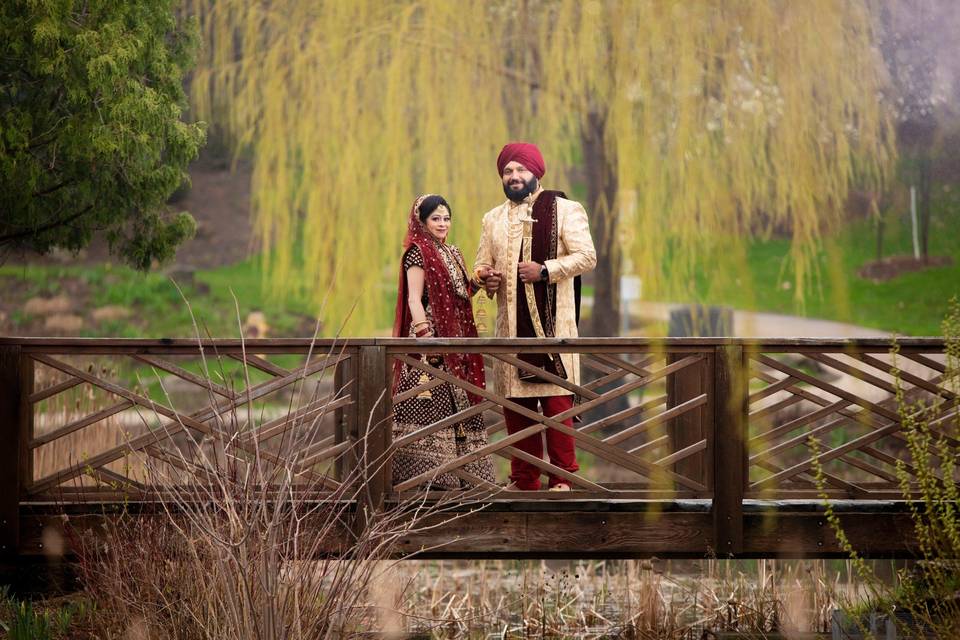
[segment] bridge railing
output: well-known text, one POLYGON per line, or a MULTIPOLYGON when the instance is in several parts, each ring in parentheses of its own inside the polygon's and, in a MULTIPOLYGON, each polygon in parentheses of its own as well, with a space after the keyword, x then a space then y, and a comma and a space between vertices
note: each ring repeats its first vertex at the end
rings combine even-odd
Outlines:
MULTIPOLYGON (((895 396, 899 386, 906 401, 932 406, 935 429, 957 424, 956 374, 947 369, 942 339, 902 339, 895 360, 888 340, 673 338, 583 338, 572 340, 449 339, 422 341, 403 339, 300 340, 138 340, 46 338, 0 338, 0 487, 0 545, 15 545, 19 509, 29 503, 135 499, 156 491, 131 453, 177 467, 177 440, 204 438, 227 413, 242 422, 243 445, 279 460, 297 445, 299 474, 333 491, 357 462, 357 443, 362 443, 364 457, 384 461, 366 481, 367 494, 376 503, 423 491, 434 473, 445 472, 488 491, 491 500, 710 500, 715 548, 736 554, 742 544, 745 500, 815 499, 818 493, 810 438, 816 438, 828 494, 836 499, 865 500, 901 498, 916 472, 907 456, 903 423, 895 396), (567 416, 579 419, 571 429, 555 419, 539 418, 522 436, 560 428, 575 437, 582 469, 571 475, 541 460, 527 459, 544 471, 563 476, 575 487, 571 493, 511 492, 496 489, 465 470, 472 457, 464 455, 420 476, 394 479, 390 461, 397 451, 477 413, 484 415, 489 445, 471 455, 489 455, 498 461, 499 480, 504 481, 509 457, 525 455, 515 447, 518 437, 506 435, 502 410, 528 411, 496 393, 490 379, 485 389, 474 388, 416 356, 423 353, 476 352, 492 363, 526 368, 518 353, 579 353, 581 384, 555 379, 579 399, 567 416), (394 441, 391 406, 396 402, 440 389, 443 382, 483 397, 481 404, 394 441), (392 398, 392 365, 398 360, 422 372, 421 385, 392 398), (295 429, 311 429, 306 437, 290 438, 295 429)), ((196 470, 180 464, 173 481, 189 482, 196 470)))

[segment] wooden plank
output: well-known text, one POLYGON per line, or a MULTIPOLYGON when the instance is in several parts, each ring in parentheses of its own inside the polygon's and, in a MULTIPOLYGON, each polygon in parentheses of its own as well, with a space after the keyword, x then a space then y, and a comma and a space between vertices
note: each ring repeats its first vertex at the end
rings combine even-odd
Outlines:
POLYGON ((288 375, 289 371, 272 363, 267 360, 252 353, 248 352, 246 353, 229 353, 228 355, 232 358, 261 371, 279 377, 288 375))
MULTIPOLYGON (((946 368, 944 364, 918 353, 908 353, 900 352, 906 357, 920 364, 936 371, 942 374, 946 373, 946 368)), ((945 349, 945 345, 940 345, 939 351, 943 351, 945 349)))
POLYGON ((734 556, 743 552, 744 538, 742 504, 748 476, 747 450, 746 441, 749 405, 748 364, 743 347, 737 346, 717 347, 714 356, 714 423, 713 442, 714 460, 713 537, 716 555, 720 558, 734 556))
MULTIPOLYGON (((794 513, 772 512, 767 514, 746 514, 744 518, 744 544, 741 557, 824 558, 836 557, 843 558, 848 557, 837 540, 833 530, 822 513, 794 513)), ((914 526, 909 513, 870 513, 866 511, 862 513, 839 513, 841 526, 853 546, 861 557, 870 558, 889 557, 910 558, 919 553, 914 526)))
POLYGON ((414 397, 422 393, 433 389, 444 384, 443 380, 433 378, 428 381, 398 394, 391 399, 394 405, 414 397))
MULTIPOLYGON (((945 387, 934 384, 929 380, 920 377, 906 370, 899 369, 898 374, 902 380, 925 390, 937 397, 949 400, 955 399, 956 395, 945 387)), ((867 354, 853 354, 854 357, 871 366, 890 375, 894 367, 891 363, 887 363, 867 354)))
POLYGON ((895 474, 870 463, 860 459, 852 455, 846 455, 841 458, 844 462, 878 477, 888 482, 891 488, 897 488, 899 485, 899 479, 895 474))
POLYGON ((398 539, 401 555, 413 554, 418 558, 564 558, 637 557, 703 557, 711 549, 709 515, 701 513, 665 512, 653 516, 643 512, 493 512, 486 510, 463 514, 452 520, 449 515, 431 516, 414 530, 398 539))
POLYGON ((127 409, 135 405, 131 400, 125 400, 83 417, 68 424, 34 438, 29 443, 29 447, 33 449, 56 440, 87 426, 101 421, 127 409))
POLYGON ((304 458, 300 463, 298 473, 332 456, 338 456, 352 446, 352 442, 341 442, 325 449, 309 455, 304 458))
MULTIPOLYGON (((356 402, 335 410, 335 443, 339 445, 346 442, 357 443, 359 436, 359 428, 357 419, 356 402)), ((357 385, 355 366, 356 360, 356 353, 351 351, 344 354, 352 356, 339 362, 336 366, 334 374, 334 390, 339 395, 350 395, 355 397, 357 385)), ((346 455, 338 456, 335 463, 334 471, 338 481, 343 482, 356 468, 357 461, 355 450, 349 450, 346 455)))
POLYGON ((656 464, 663 466, 669 465, 685 459, 695 454, 707 450, 707 440, 705 439, 687 446, 683 449, 676 451, 665 457, 656 460, 656 464))
POLYGON ((604 487, 588 480, 584 477, 560 468, 540 458, 538 458, 526 452, 511 446, 504 449, 499 449, 493 452, 508 459, 515 457, 523 460, 539 468, 546 473, 561 477, 574 485, 596 493, 596 494, 609 496, 611 492, 604 487))
POLYGON ((809 384, 837 397, 848 401, 896 422, 900 421, 899 415, 894 411, 878 404, 867 400, 834 385, 827 383, 790 366, 785 365, 770 357, 759 353, 755 359, 770 367, 809 384))
POLYGON ((754 412, 749 414, 749 420, 751 424, 764 424, 764 419, 772 417, 781 410, 789 407, 801 401, 802 397, 794 395, 766 406, 754 412))
MULTIPOLYGON (((706 393, 702 393, 660 413, 603 439, 604 443, 617 444, 646 431, 669 420, 681 417, 688 413, 707 404, 708 398, 706 393)), ((687 473, 682 474, 702 482, 704 481, 700 472, 702 467, 698 466, 687 470, 697 472, 692 476, 687 473)), ((675 449, 679 441, 675 438, 671 438, 671 443, 675 449)), ((677 468, 676 473, 682 473, 677 468)))
POLYGON ((502 354, 492 354, 494 358, 512 365, 518 368, 537 375, 546 380, 554 384, 570 391, 574 394, 583 397, 591 399, 599 397, 601 395, 589 389, 569 382, 566 378, 562 378, 524 361, 510 354, 502 354))
POLYGON ((249 339, 225 338, 99 338, 77 337, 0 337, 0 345, 21 345, 24 352, 35 352, 65 354, 64 348, 84 349, 90 355, 112 353, 116 352, 97 351, 104 349, 123 349, 130 353, 148 353, 142 349, 156 348, 165 349, 171 352, 194 352, 199 356, 201 349, 221 351, 232 350, 260 353, 265 349, 286 349, 297 352, 322 348, 332 348, 347 345, 376 344, 374 339, 355 338, 349 339, 273 338, 249 339))
POLYGON ((632 363, 616 356, 599 353, 595 355, 595 358, 612 366, 617 367, 626 372, 631 373, 639 377, 645 377, 652 374, 647 367, 664 359, 664 356, 660 355, 649 356, 639 363, 632 363))
POLYGON ((595 359, 590 354, 581 354, 581 365, 594 370, 606 376, 614 374, 620 373, 620 369, 608 365, 595 359))
MULTIPOLYGON (((453 474, 473 488, 487 495, 491 495, 496 493, 502 489, 501 487, 484 479, 472 474, 461 468, 452 471, 453 474)), ((478 499, 481 499, 478 495, 478 499)))
MULTIPOLYGON (((877 428, 872 431, 833 449, 826 449, 820 453, 819 458, 821 463, 843 456, 848 452, 859 449, 889 435, 896 434, 902 427, 899 418, 895 421, 891 420, 887 425, 877 428)), ((751 484, 751 489, 759 489, 767 487, 776 482, 793 476, 802 471, 804 472, 810 469, 813 463, 813 458, 811 457, 790 467, 779 473, 751 484)), ((929 423, 932 428, 952 417, 952 412, 947 412, 929 423)), ((817 431, 830 426, 834 423, 829 423, 813 431, 817 431)))
MULTIPOLYGON (((52 338, 0 337, 0 345, 19 346, 27 353, 85 353, 90 355, 119 353, 198 354, 200 349, 214 349, 221 353, 246 351, 254 353, 305 353, 322 348, 338 348, 344 345, 355 347, 373 345, 390 347, 390 352, 420 352, 408 345, 417 344, 416 340, 404 338, 311 339, 307 338, 221 339, 193 339, 52 338)), ((616 338, 523 339, 523 343, 538 348, 545 346, 553 348, 564 347, 584 351, 595 349, 610 352, 631 350, 680 352, 686 350, 701 351, 724 345, 735 345, 757 351, 798 353, 803 351, 849 353, 855 351, 879 353, 890 352, 889 338, 738 338, 720 337, 698 338, 616 338)), ((454 351, 462 351, 466 347, 483 351, 493 347, 503 347, 505 352, 516 352, 518 340, 507 338, 433 338, 431 344, 454 347, 454 351)), ((906 337, 896 340, 902 354, 942 352, 945 344, 943 338, 929 337, 914 338, 906 337)))
POLYGON ((34 406, 28 401, 29 395, 35 390, 35 361, 29 357, 25 357, 21 352, 20 365, 20 406, 19 417, 20 421, 19 432, 19 480, 21 499, 32 487, 34 479, 34 456, 32 450, 23 445, 31 440, 35 434, 35 415, 34 406))
POLYGON ((19 550, 20 518, 19 504, 21 495, 22 468, 22 452, 26 447, 23 430, 24 426, 23 410, 25 406, 32 409, 26 399, 30 392, 23 388, 21 361, 22 353, 18 345, 0 345, 0 440, 3 444, 0 448, 0 557, 7 562, 15 558, 19 550))
POLYGON ((131 357, 153 367, 167 372, 172 374, 179 378, 224 397, 232 399, 236 398, 236 393, 224 386, 213 382, 213 381, 193 373, 173 363, 161 358, 153 356, 139 354, 135 354, 131 357))
MULTIPOLYGON (((527 511, 521 503, 507 511, 477 510, 433 515, 411 525, 410 531, 400 537, 397 556, 413 558, 616 558, 620 557, 701 558, 713 551, 709 513, 664 510, 610 511, 549 510, 527 511)), ((846 557, 822 512, 795 512, 773 509, 767 512, 751 512, 744 515, 744 547, 737 557, 840 558, 846 557)), ((847 535, 864 558, 914 557, 918 550, 909 512, 839 512, 838 516, 847 535)), ((19 550, 22 555, 43 556, 43 531, 51 527, 62 532, 64 519, 61 515, 27 507, 19 515, 19 550)), ((69 522, 74 531, 97 535, 109 518, 110 509, 96 506, 98 513, 70 513, 69 522)), ((330 533, 328 547, 317 551, 335 555, 350 535, 346 528, 330 533)), ((146 505, 139 518, 167 518, 171 517, 146 505)), ((80 536, 63 536, 68 545, 80 536)), ((316 522, 304 526, 321 526, 322 513, 316 522)), ((68 558, 76 551, 68 547, 68 558)))
MULTIPOLYGON (((865 444, 870 444, 901 428, 900 423, 893 423, 873 431, 832 449, 825 449, 821 451, 818 457, 821 464, 841 456, 850 451, 856 450, 865 444)), ((792 477, 799 473, 808 471, 812 468, 814 459, 810 457, 778 473, 750 484, 750 489, 760 489, 767 488, 776 483, 792 477)))
POLYGON ((896 395, 896 389, 895 385, 888 381, 873 375, 864 370, 824 354, 811 354, 807 353, 806 357, 826 365, 831 368, 844 372, 854 378, 862 381, 884 390, 892 395, 896 395))
POLYGON ((777 382, 770 384, 765 388, 750 395, 749 402, 751 405, 760 400, 781 391, 795 383, 794 378, 787 376, 777 382))
POLYGON ((637 405, 625 409, 577 428, 583 433, 591 433, 622 421, 655 408, 666 402, 666 394, 637 405))
MULTIPOLYGON (((705 371, 712 363, 706 358, 695 367, 689 367, 666 378, 667 410, 662 416, 668 416, 671 422, 669 432, 672 451, 681 451, 692 445, 705 439, 706 421, 702 407, 706 404, 707 396, 705 387, 706 381, 705 371)), ((676 473, 706 484, 705 467, 701 457, 683 459, 673 465, 676 473)), ((680 359, 676 354, 669 354, 666 362, 671 363, 680 359)))
MULTIPOLYGON (((757 435, 749 440, 749 445, 758 445, 765 441, 770 441, 783 434, 791 432, 808 424, 839 412, 850 404, 847 400, 840 400, 789 422, 769 432, 757 435)), ((809 437, 828 433, 838 426, 842 425, 846 420, 835 420, 827 424, 822 425, 811 430, 772 446, 750 456, 751 465, 760 460, 765 460, 791 448, 805 443, 809 437)))
MULTIPOLYGON (((834 425, 842 424, 845 419, 853 420, 871 429, 890 425, 889 421, 882 423, 866 409, 853 410, 844 409, 837 412, 844 418, 838 418, 836 422, 828 423, 834 425)), ((832 403, 825 398, 809 392, 808 390, 797 386, 790 386, 789 391, 799 397, 821 406, 827 406, 832 403)), ((770 381, 774 380, 772 375, 758 371, 754 374, 764 380, 770 381)), ((896 399, 889 399, 880 403, 885 407, 896 407, 896 399)), ((891 436, 902 441, 906 441, 906 436, 899 432, 893 432, 891 436)), ((929 448, 931 455, 937 455, 935 446, 931 445, 929 448)), ((942 380, 939 376, 931 380, 935 385, 942 380)))
POLYGON ((491 407, 493 403, 486 401, 471 406, 466 409, 451 415, 437 422, 427 425, 392 442, 390 446, 390 453, 394 452, 401 447, 406 446, 444 428, 449 427, 466 420, 476 415, 481 413, 491 407))
POLYGON ((35 392, 30 394, 27 401, 31 404, 34 404, 42 400, 84 383, 81 379, 71 377, 59 383, 51 385, 35 392))
POLYGON ((540 423, 531 425, 500 440, 488 444, 464 456, 440 465, 435 468, 408 479, 394 486, 394 490, 400 492, 412 489, 438 475, 454 470, 515 443, 529 436, 538 434, 547 428, 545 424, 540 423))
MULTIPOLYGON (((869 492, 864 488, 824 471, 823 476, 826 485, 837 487, 845 491, 848 497, 852 497, 864 499, 869 498, 869 492)), ((815 477, 803 472, 790 477, 789 481, 793 483, 798 487, 810 486, 817 487, 817 482, 815 477)), ((782 473, 783 469, 769 461, 759 461, 755 465, 767 470, 774 474, 782 473)))
POLYGON ((102 481, 115 490, 117 486, 134 489, 140 492, 145 492, 150 491, 148 487, 142 484, 137 481, 103 467, 93 470, 94 475, 99 476, 102 481))
POLYGON ((669 445, 669 435, 662 435, 634 448, 630 449, 629 452, 634 455, 639 455, 649 451, 653 451, 660 447, 669 445))
POLYGON ((919 470, 914 467, 908 460, 898 459, 882 451, 870 446, 862 446, 859 451, 891 466, 891 467, 896 468, 898 461, 908 473, 914 477, 919 477, 919 470))
POLYGON ((305 424, 312 424, 327 414, 351 403, 352 399, 348 396, 335 399, 335 394, 332 393, 325 397, 311 402, 287 414, 278 417, 262 424, 254 430, 248 431, 244 439, 251 443, 255 438, 258 442, 264 442, 284 433, 295 427, 301 427, 305 424))

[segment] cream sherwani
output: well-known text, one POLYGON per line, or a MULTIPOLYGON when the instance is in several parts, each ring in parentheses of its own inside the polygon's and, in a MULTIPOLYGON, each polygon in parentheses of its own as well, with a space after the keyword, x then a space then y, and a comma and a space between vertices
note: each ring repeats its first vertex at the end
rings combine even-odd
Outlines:
MULTIPOLYGON (((517 301, 525 302, 522 290, 518 291, 517 275, 523 232, 523 220, 529 218, 533 203, 542 190, 518 204, 508 200, 483 215, 482 233, 474 267, 488 266, 503 273, 503 279, 496 295, 497 301, 496 337, 517 337, 517 301)), ((558 232, 557 258, 545 261, 549 276, 549 283, 556 283, 556 338, 578 337, 575 314, 573 278, 592 269, 596 264, 596 255, 585 210, 580 203, 558 197, 556 201, 558 232)), ((530 383, 519 380, 516 366, 494 359, 493 368, 495 393, 507 397, 533 397, 571 395, 570 391, 554 384, 530 383)), ((578 354, 562 353, 561 357, 570 381, 579 385, 580 374, 578 354)))

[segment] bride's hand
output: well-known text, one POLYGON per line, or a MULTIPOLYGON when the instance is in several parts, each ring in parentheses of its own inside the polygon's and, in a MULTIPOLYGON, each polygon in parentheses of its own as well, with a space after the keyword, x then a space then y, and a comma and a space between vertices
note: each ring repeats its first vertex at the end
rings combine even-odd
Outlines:
POLYGON ((487 268, 484 274, 480 278, 482 284, 487 294, 491 296, 497 292, 501 284, 502 278, 501 272, 487 268))

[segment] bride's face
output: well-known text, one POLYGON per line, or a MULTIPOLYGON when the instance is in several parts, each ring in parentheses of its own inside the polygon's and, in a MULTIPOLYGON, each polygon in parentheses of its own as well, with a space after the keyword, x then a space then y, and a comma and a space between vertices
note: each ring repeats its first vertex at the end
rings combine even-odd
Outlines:
POLYGON ((424 226, 432 236, 441 241, 444 241, 448 235, 451 223, 451 215, 448 209, 444 206, 440 205, 430 214, 424 222, 424 226))

